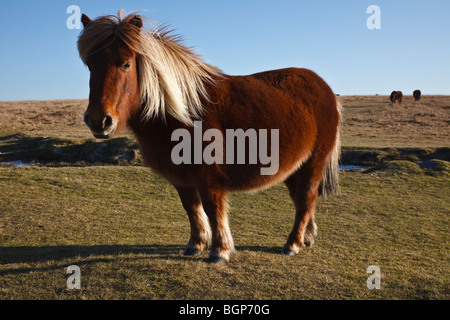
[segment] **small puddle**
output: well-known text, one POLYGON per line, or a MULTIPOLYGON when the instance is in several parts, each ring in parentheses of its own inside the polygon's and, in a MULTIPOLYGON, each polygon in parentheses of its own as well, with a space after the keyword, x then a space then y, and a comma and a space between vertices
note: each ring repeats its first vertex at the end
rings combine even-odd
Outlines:
POLYGON ((0 165, 7 165, 15 167, 15 168, 20 167, 25 167, 36 166, 38 165, 34 164, 23 162, 19 160, 15 160, 17 161, 12 161, 0 162, 0 165))
POLYGON ((342 171, 359 170, 363 170, 367 169, 367 167, 356 165, 339 165, 339 170, 342 171))
MULTIPOLYGON (((33 164, 25 162, 18 160, 14 160, 16 161, 10 161, 0 162, 0 165, 3 165, 12 166, 16 168, 19 167, 25 167, 38 166, 38 164, 33 164)), ((363 170, 367 169, 367 167, 356 165, 339 165, 339 170, 342 171, 359 170, 363 170)))

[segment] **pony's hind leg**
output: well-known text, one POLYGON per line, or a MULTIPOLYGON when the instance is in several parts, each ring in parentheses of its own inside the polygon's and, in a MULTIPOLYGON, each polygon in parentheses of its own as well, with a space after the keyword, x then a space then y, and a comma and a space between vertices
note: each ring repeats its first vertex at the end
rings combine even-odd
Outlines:
POLYGON ((319 193, 318 189, 322 178, 322 168, 326 165, 322 163, 314 164, 314 158, 310 158, 303 166, 289 177, 285 182, 290 192, 290 195, 294 202, 296 210, 295 222, 292 230, 284 247, 282 253, 291 256, 297 254, 303 246, 312 246, 314 242, 314 238, 317 234, 317 227, 314 221, 314 212, 317 199, 319 193))
POLYGON ((234 254, 234 245, 228 222, 227 211, 226 194, 221 191, 215 191, 206 188, 200 191, 200 194, 203 205, 210 222, 212 231, 212 243, 208 260, 208 262, 228 262, 233 252, 234 254))
POLYGON ((188 215, 191 229, 191 235, 187 245, 183 254, 192 256, 199 255, 203 249, 204 249, 210 244, 211 238, 211 230, 209 225, 208 218, 204 212, 201 200, 197 190, 192 188, 176 187, 177 190, 184 208, 188 215))

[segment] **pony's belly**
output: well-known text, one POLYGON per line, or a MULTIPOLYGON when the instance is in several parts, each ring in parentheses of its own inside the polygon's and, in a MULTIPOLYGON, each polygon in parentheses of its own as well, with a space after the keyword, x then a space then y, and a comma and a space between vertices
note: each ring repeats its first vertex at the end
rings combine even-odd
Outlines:
POLYGON ((250 168, 245 166, 240 169, 236 168, 230 172, 232 170, 228 170, 228 191, 256 191, 268 188, 287 179, 290 175, 300 168, 309 156, 309 154, 299 158, 295 161, 281 165, 276 173, 265 175, 261 174, 261 167, 250 168))

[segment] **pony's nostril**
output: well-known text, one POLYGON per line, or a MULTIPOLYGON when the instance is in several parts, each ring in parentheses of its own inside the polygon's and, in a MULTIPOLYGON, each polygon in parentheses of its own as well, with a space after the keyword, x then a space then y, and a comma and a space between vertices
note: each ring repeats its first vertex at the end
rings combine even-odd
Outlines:
POLYGON ((104 119, 103 122, 103 128, 104 130, 112 126, 114 122, 114 120, 112 116, 108 114, 107 114, 104 119))
POLYGON ((84 121, 88 128, 89 127, 90 129, 90 124, 89 117, 86 111, 84 114, 84 121))

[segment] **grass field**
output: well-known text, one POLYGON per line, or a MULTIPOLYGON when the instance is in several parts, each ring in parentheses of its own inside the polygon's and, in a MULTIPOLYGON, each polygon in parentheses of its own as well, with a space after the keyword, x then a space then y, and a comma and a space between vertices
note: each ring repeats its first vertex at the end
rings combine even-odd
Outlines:
POLYGON ((256 194, 232 194, 231 199, 230 223, 237 251, 230 263, 217 265, 206 264, 207 252, 195 259, 181 255, 189 236, 188 220, 173 187, 143 166, 133 139, 126 131, 120 137, 105 144, 93 140, 82 122, 82 114, 86 105, 85 100, 13 102, 0 102, 0 161, 20 160, 40 163, 40 166, 15 168, 4 164, 0 169, 0 299, 450 299, 448 206, 450 184, 449 151, 450 96, 425 96, 418 104, 407 96, 401 106, 390 104, 387 96, 341 96, 344 106, 343 143, 345 160, 372 165, 368 171, 341 172, 341 195, 320 199, 316 212, 319 234, 313 247, 303 250, 296 257, 286 257, 279 254, 293 223, 294 207, 283 184, 256 194), (81 270, 81 290, 67 290, 66 267, 77 264, 81 270), (381 271, 381 290, 369 290, 366 284, 369 265, 378 265, 381 271), (436 158, 433 169, 422 169, 414 161, 436 158))

